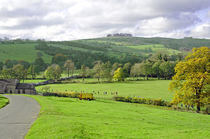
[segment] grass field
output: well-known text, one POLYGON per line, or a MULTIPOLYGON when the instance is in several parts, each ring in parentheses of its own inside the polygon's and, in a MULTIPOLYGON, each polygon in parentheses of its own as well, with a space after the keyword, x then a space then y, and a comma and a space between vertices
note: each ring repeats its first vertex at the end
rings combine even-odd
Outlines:
MULTIPOLYGON (((130 81, 118 83, 110 83, 90 84, 77 83, 69 84, 60 84, 46 85, 49 86, 51 89, 51 91, 59 92, 60 91, 74 91, 79 92, 84 91, 89 93, 93 93, 94 90, 96 94, 93 95, 97 97, 108 98, 112 98, 111 92, 118 92, 118 95, 125 96, 138 96, 148 98, 161 98, 165 100, 169 101, 172 99, 173 95, 173 93, 169 91, 168 90, 168 86, 170 82, 169 80, 151 80, 147 81, 130 81), (108 93, 108 95, 103 95, 104 91, 108 93), (98 92, 99 90, 99 94, 98 96, 98 92)), ((36 88, 39 92, 43 86, 40 86, 36 88)), ((94 79, 89 79, 92 80, 94 79)))
POLYGON ((127 47, 136 49, 140 50, 144 50, 150 48, 152 52, 149 53, 152 53, 161 51, 168 52, 170 53, 168 54, 175 54, 180 53, 180 51, 172 49, 166 48, 165 49, 164 45, 160 44, 151 44, 147 45, 141 45, 131 46, 127 46, 127 47))
POLYGON ((6 98, 0 95, 0 108, 1 108, 8 104, 9 100, 6 98))
POLYGON ((25 138, 28 139, 59 139, 63 138, 90 139, 127 139, 156 138, 169 139, 167 138, 178 139, 208 139, 210 136, 210 117, 207 115, 169 110, 164 109, 159 107, 137 104, 118 102, 107 100, 81 101, 77 99, 67 98, 50 97, 36 96, 29 96, 36 99, 40 103, 41 107, 41 111, 38 118, 32 126, 25 138))
POLYGON ((13 60, 23 60, 29 62, 34 62, 34 61, 37 56, 37 54, 38 52, 42 54, 43 55, 42 57, 46 63, 50 63, 52 57, 42 52, 35 49, 35 47, 36 43, 24 43, 22 44, 0 44, 0 61, 4 61, 8 59, 13 60))

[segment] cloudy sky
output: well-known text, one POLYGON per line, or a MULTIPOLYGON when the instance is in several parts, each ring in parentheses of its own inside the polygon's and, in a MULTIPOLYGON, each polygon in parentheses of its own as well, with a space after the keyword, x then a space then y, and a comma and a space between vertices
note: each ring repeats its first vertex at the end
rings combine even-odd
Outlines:
POLYGON ((53 40, 69 40, 89 38, 102 37, 109 33, 116 33, 120 32, 125 33, 131 33, 135 36, 154 37, 158 36, 161 37, 168 37, 179 38, 193 36, 191 37, 204 38, 210 38, 210 0, 0 0, 0 39, 6 36, 13 39, 18 38, 40 39, 53 40))

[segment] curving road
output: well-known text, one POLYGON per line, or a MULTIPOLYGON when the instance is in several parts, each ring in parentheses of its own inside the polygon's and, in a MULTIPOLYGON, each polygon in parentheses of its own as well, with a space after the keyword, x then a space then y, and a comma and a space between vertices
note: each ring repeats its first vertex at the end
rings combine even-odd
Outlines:
POLYGON ((33 99, 29 97, 18 95, 3 95, 8 98, 10 102, 7 106, 1 109, 0 110, 0 139, 23 139, 31 125, 36 119, 39 113, 40 109, 40 105, 33 99))

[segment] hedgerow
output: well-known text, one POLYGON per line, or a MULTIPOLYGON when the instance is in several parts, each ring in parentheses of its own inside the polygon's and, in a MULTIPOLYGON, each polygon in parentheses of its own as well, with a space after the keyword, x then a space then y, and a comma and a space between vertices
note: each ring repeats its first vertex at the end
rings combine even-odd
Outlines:
POLYGON ((136 97, 120 96, 116 96, 115 95, 114 100, 124 102, 135 103, 144 104, 155 105, 160 106, 164 106, 171 107, 172 105, 171 103, 161 99, 157 99, 145 98, 136 97))

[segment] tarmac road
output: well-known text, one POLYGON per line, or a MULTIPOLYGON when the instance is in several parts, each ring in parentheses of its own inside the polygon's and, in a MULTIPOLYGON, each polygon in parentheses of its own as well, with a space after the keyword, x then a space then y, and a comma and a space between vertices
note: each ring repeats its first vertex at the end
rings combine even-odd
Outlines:
POLYGON ((8 105, 1 109, 0 110, 0 139, 23 139, 32 124, 36 119, 39 113, 40 109, 40 105, 33 99, 32 98, 20 95, 2 95, 8 98, 10 102, 8 105))

